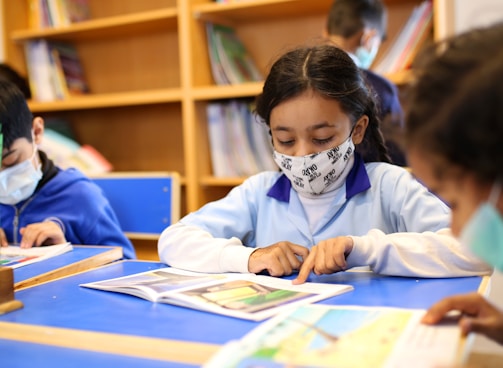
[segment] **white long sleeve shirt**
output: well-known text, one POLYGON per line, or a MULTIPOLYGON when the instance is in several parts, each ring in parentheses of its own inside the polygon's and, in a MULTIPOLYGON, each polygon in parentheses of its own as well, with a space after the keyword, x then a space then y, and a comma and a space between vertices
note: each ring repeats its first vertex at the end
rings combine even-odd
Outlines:
POLYGON ((384 163, 364 163, 358 156, 344 185, 329 195, 331 204, 325 214, 319 218, 317 224, 310 224, 298 194, 292 187, 287 178, 279 172, 264 172, 248 178, 244 183, 236 187, 224 198, 206 205, 164 230, 159 240, 158 247, 161 261, 178 268, 204 272, 248 272, 248 258, 257 247, 266 247, 280 241, 287 241, 310 248, 322 240, 339 236, 351 236, 354 242, 353 250, 347 259, 348 267, 369 266, 374 272, 390 275, 426 277, 450 277, 489 274, 492 270, 487 264, 477 258, 452 236, 448 227, 450 212, 447 206, 430 192, 403 168, 384 163))

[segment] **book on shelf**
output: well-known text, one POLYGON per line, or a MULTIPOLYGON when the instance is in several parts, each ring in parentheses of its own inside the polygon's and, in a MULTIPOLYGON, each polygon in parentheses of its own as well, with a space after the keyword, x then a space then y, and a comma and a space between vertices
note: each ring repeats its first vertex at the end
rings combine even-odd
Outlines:
POLYGON ((101 153, 91 146, 86 144, 81 145, 77 142, 52 129, 45 129, 44 134, 44 138, 40 144, 40 149, 46 153, 49 158, 53 161, 55 165, 62 169, 74 168, 78 169, 87 175, 92 175, 104 173, 112 171, 113 166, 101 153))
POLYGON ((57 99, 55 83, 56 74, 52 71, 51 59, 49 51, 48 42, 43 39, 27 41, 24 45, 26 62, 28 71, 28 79, 33 99, 40 101, 52 101, 57 99))
POLYGON ((91 18, 90 6, 88 0, 29 0, 29 24, 31 28, 43 28, 62 27, 70 25, 73 23, 84 21, 91 18))
POLYGON ((421 48, 430 37, 432 28, 433 18, 433 6, 431 1, 425 0, 419 5, 415 7, 405 24, 395 38, 384 56, 373 69, 376 73, 383 74, 390 74, 399 72, 410 68, 413 59, 421 48))
POLYGON ((232 155, 231 157, 234 161, 234 166, 236 170, 236 176, 245 177, 259 172, 256 158, 251 149, 250 140, 246 130, 246 115, 248 111, 248 107, 246 105, 235 100, 229 100, 224 106, 224 120, 227 125, 225 132, 228 133, 227 138, 232 147, 232 155))
POLYGON ((206 22, 206 33, 210 63, 212 73, 214 81, 218 85, 226 85, 231 84, 230 81, 227 77, 220 59, 216 46, 215 34, 213 31, 213 24, 209 22, 206 22))
POLYGON ((209 143, 210 149, 210 153, 213 175, 217 177, 230 177, 234 175, 234 170, 232 166, 232 155, 229 149, 229 143, 226 136, 225 129, 225 124, 222 111, 223 105, 217 102, 209 102, 206 107, 209 143))
POLYGON ((89 92, 82 65, 76 49, 72 44, 60 42, 50 42, 44 39, 39 39, 25 42, 25 55, 28 72, 29 85, 34 99, 40 101, 51 101, 64 99, 74 95, 81 95, 89 92))
POLYGON ((211 162, 214 176, 219 177, 251 176, 259 172, 270 170, 274 171, 279 170, 273 159, 273 151, 271 139, 266 125, 261 123, 256 120, 251 102, 242 100, 230 100, 222 102, 211 102, 207 104, 207 120, 211 162))
POLYGON ((73 250, 73 247, 71 243, 64 243, 55 245, 25 248, 20 248, 19 245, 10 245, 6 247, 0 247, 0 266, 4 266, 13 268, 17 268, 45 260, 56 256, 73 250))
POLYGON ((222 85, 227 84, 238 84, 246 82, 259 81, 264 79, 262 74, 256 65, 249 52, 232 27, 209 22, 207 22, 206 27, 209 57, 213 76, 215 83, 222 85))
POLYGON ((255 110, 253 104, 246 104, 246 110, 243 109, 245 118, 246 132, 252 151, 257 163, 259 171, 278 171, 278 167, 273 158, 273 151, 272 138, 269 127, 264 123, 258 120, 258 116, 251 112, 255 110))
POLYGON ((52 42, 49 44, 50 50, 56 61, 56 69, 63 77, 61 81, 63 84, 62 89, 67 92, 65 97, 72 95, 78 95, 88 93, 89 91, 83 68, 77 51, 73 45, 69 43, 56 42, 52 42))
POLYGON ((293 285, 291 280, 261 275, 232 273, 215 274, 196 273, 168 267, 159 270, 149 271, 122 277, 83 284, 79 286, 95 289, 132 295, 153 302, 166 303, 241 319, 259 321, 270 317, 284 310, 297 306, 315 302, 350 291, 354 288, 349 285, 312 283, 308 282, 301 285, 293 285))
POLYGON ((231 341, 226 344, 205 364, 203 368, 260 367, 365 367, 371 368, 420 367, 437 367, 458 366, 458 350, 461 345, 461 332, 454 318, 450 321, 436 326, 424 325, 419 322, 425 310, 381 307, 343 306, 317 304, 304 306, 285 311, 262 323, 239 340, 231 341))

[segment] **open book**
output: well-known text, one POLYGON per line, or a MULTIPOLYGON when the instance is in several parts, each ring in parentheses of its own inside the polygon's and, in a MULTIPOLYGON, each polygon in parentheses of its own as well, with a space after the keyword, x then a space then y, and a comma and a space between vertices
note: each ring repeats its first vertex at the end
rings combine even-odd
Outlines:
POLYGON ((272 316, 283 310, 293 306, 311 303, 352 290, 350 285, 307 283, 300 285, 292 285, 291 280, 252 274, 237 274, 233 273, 215 274, 196 273, 172 268, 165 268, 157 270, 144 272, 128 276, 79 285, 85 287, 128 294, 154 302, 167 303, 243 319, 259 321, 272 316))
POLYGON ((205 368, 256 367, 336 367, 340 368, 369 367, 391 368, 404 367, 413 368, 454 366, 460 358, 458 353, 461 342, 460 330, 454 319, 442 325, 429 326, 419 323, 424 311, 422 310, 376 307, 337 306, 315 304, 286 311, 263 323, 239 340, 228 342, 204 366, 205 368))
POLYGON ((7 266, 12 268, 16 268, 37 262, 62 254, 74 249, 71 243, 65 243, 56 245, 27 248, 20 248, 19 246, 11 245, 4 247, 0 247, 0 266, 7 266))

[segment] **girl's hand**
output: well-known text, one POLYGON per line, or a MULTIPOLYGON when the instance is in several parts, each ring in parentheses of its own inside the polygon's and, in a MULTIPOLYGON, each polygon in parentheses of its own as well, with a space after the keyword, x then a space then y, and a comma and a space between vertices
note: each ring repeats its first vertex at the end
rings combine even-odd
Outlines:
POLYGON ((0 246, 4 247, 8 246, 8 242, 4 231, 3 228, 0 228, 0 246))
POLYGON ((309 255, 303 264, 297 277, 293 282, 293 284, 301 284, 306 281, 311 271, 318 275, 325 274, 329 274, 345 270, 347 267, 346 258, 351 252, 353 248, 353 242, 352 238, 343 236, 329 239, 320 242, 312 248, 309 255))
POLYGON ((291 243, 287 241, 282 241, 263 248, 256 249, 250 256, 248 263, 248 271, 254 273, 259 273, 265 270, 272 276, 279 276, 290 275, 294 270, 298 270, 309 253, 309 250, 305 247, 291 243))
POLYGON ((30 248, 34 246, 50 245, 66 243, 67 242, 60 226, 56 223, 52 221, 44 221, 46 222, 34 223, 20 229, 22 237, 20 244, 20 248, 30 248))
POLYGON ((451 311, 459 311, 462 315, 459 320, 459 324, 463 334, 466 335, 471 332, 480 333, 497 342, 503 345, 503 313, 491 304, 483 297, 477 293, 469 293, 471 294, 458 295, 446 298, 438 302, 431 307, 422 318, 422 322, 426 324, 435 324, 439 322, 451 311))

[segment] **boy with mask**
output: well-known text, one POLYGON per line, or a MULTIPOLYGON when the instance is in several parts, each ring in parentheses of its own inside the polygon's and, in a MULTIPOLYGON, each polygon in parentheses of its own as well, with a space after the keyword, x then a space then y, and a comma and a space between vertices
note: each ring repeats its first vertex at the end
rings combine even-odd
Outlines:
POLYGON ((122 231, 113 211, 99 188, 76 169, 62 170, 55 166, 45 153, 37 149, 37 144, 41 143, 44 131, 44 122, 42 118, 33 116, 29 109, 24 96, 17 86, 7 81, 0 81, 0 116, 2 147, 0 178, 0 245, 5 246, 12 242, 26 248, 68 242, 79 245, 107 245, 122 246, 124 258, 135 258, 134 248, 122 231))
POLYGON ((406 165, 405 155, 392 138, 396 129, 403 129, 403 113, 400 103, 396 86, 383 77, 369 70, 374 60, 386 32, 386 12, 384 4, 379 0, 334 0, 328 15, 324 35, 349 54, 355 63, 363 72, 367 83, 373 88, 377 95, 380 108, 380 117, 384 127, 383 132, 387 141, 388 150, 393 163, 402 166, 406 165))

